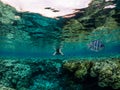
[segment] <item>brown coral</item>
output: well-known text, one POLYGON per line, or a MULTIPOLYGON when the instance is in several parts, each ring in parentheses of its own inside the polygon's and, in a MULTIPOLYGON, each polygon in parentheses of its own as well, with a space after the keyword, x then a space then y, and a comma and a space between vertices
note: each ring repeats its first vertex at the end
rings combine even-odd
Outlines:
POLYGON ((69 61, 71 62, 66 62, 63 64, 63 68, 66 69, 71 72, 74 72, 74 75, 75 77, 81 79, 82 81, 87 74, 88 72, 89 67, 90 69, 91 62, 87 61, 89 62, 79 61, 69 61))
POLYGON ((72 71, 74 76, 77 78, 81 79, 79 80, 83 80, 86 78, 84 78, 88 73, 89 78, 97 78, 98 86, 103 87, 112 87, 114 89, 119 89, 120 87, 120 60, 119 58, 115 58, 113 59, 102 60, 96 61, 98 60, 94 61, 69 61, 63 64, 64 69, 67 69, 68 71, 72 71))

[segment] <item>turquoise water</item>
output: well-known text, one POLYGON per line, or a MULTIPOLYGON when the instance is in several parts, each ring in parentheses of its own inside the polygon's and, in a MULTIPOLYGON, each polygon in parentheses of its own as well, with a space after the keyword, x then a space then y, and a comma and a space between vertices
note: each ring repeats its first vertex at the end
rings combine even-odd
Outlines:
MULTIPOLYGON (((17 29, 15 33, 19 35, 14 35, 14 33, 9 33, 8 34, 4 36, 0 36, 0 56, 4 56, 19 57, 36 57, 41 58, 46 57, 44 58, 51 57, 49 58, 57 57, 52 54, 56 51, 53 49, 57 46, 55 45, 61 45, 62 49, 62 53, 63 51, 64 55, 59 57, 71 58, 77 57, 79 58, 88 57, 102 57, 114 56, 120 55, 120 42, 119 38, 120 30, 114 30, 110 33, 106 34, 101 34, 101 32, 94 33, 87 37, 87 38, 91 40, 86 41, 70 42, 66 42, 59 37, 62 37, 61 31, 55 31, 57 30, 53 28, 52 31, 48 32, 50 31, 46 29, 46 32, 50 35, 48 36, 45 34, 39 34, 39 32, 44 33, 44 31, 34 31, 32 32, 35 32, 34 37, 32 35, 32 37, 27 34, 26 35, 26 36, 23 34, 16 33, 17 31, 17 29), (102 40, 105 47, 103 50, 96 52, 92 51, 88 48, 87 44, 99 37, 101 37, 100 40, 102 40), (36 35, 44 35, 42 36, 44 37, 40 37, 36 35), (38 34, 36 33, 38 32, 38 34), (37 37, 39 38, 36 38, 37 37)), ((61 30, 63 29, 59 27, 61 30)), ((30 32, 29 30, 28 34, 30 32)), ((51 23, 53 22, 52 20, 51 23)), ((57 56, 58 57, 60 56, 57 56)))
MULTIPOLYGON (((25 42, 18 42, 16 43, 9 43, 11 44, 5 43, 1 43, 0 56, 8 56, 17 57, 15 56, 20 57, 36 57, 40 58, 44 57, 48 58, 46 57, 55 57, 57 56, 53 56, 54 51, 55 53, 54 47, 56 47, 52 44, 43 45, 33 46, 26 43, 27 44, 22 44, 25 42), (3 45, 4 47, 1 46, 3 45), (20 45, 17 45, 18 44, 20 45)), ((62 48, 62 53, 63 51, 64 55, 59 57, 64 57, 68 58, 77 57, 81 58, 86 57, 103 57, 101 56, 105 57, 105 56, 107 57, 111 55, 112 56, 117 55, 115 56, 120 55, 120 44, 118 43, 112 43, 112 42, 105 44, 105 48, 102 50, 98 52, 96 52, 92 51, 88 48, 87 43, 81 43, 78 42, 74 43, 63 43, 62 48)))
POLYGON ((69 58, 74 57, 79 57, 77 58, 84 57, 105 57, 117 55, 119 56, 120 52, 120 31, 119 27, 116 29, 108 29, 103 27, 99 29, 101 30, 86 31, 90 34, 88 35, 87 35, 83 33, 77 33, 77 30, 74 34, 74 31, 73 33, 68 30, 69 31, 64 31, 63 28, 67 23, 70 20, 59 17, 59 20, 54 19, 45 17, 38 14, 30 13, 18 13, 19 16, 21 16, 21 20, 15 21, 15 24, 11 25, 6 25, 6 24, 1 27, 2 29, 0 32, 0 56, 25 57, 39 57, 37 58, 46 57, 57 57, 52 55, 55 51, 54 48, 58 47, 56 46, 60 46, 62 47, 62 51, 64 54, 65 55, 59 57, 63 57, 69 58), (106 47, 102 50, 98 52, 91 51, 88 47, 87 44, 95 40, 101 40, 105 46, 106 47), (79 37, 73 37, 77 35, 79 35, 79 37), (79 41, 74 41, 74 39, 76 39, 79 41), (84 38, 80 38, 83 37, 84 35, 84 38), (83 40, 86 39, 88 40, 83 40))

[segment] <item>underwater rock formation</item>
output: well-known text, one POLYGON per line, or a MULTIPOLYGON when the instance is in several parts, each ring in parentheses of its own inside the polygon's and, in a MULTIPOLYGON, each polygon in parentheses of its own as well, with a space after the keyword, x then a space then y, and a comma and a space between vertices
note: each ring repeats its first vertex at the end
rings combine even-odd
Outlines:
POLYGON ((30 87, 29 90, 41 90, 39 89, 44 90, 55 90, 56 88, 60 88, 58 89, 63 88, 59 86, 60 82, 60 81, 62 78, 61 76, 60 78, 61 70, 61 63, 62 61, 58 59, 59 60, 55 59, 56 60, 52 59, 43 59, 45 60, 40 60, 32 62, 31 61, 25 62, 29 65, 30 65, 33 72, 32 73, 32 77, 33 83, 30 87))
POLYGON ((0 90, 16 90, 8 87, 6 87, 2 85, 0 85, 0 90))
POLYGON ((0 16, 1 14, 0 21, 1 26, 0 29, 0 36, 2 36, 2 38, 6 38, 4 40, 0 40, 1 43, 8 43, 2 46, 0 47, 2 48, 9 47, 13 49, 16 49, 18 46, 12 43, 21 44, 23 46, 40 46, 49 44, 49 45, 53 44, 52 45, 59 42, 87 42, 96 39, 106 40, 103 38, 107 38, 108 39, 104 42, 115 41, 116 39, 116 41, 120 40, 119 34, 120 32, 120 28, 119 30, 120 24, 120 17, 119 19, 120 12, 119 8, 115 8, 119 6, 119 1, 115 2, 116 1, 111 1, 105 2, 105 0, 93 0, 88 7, 80 10, 80 12, 76 13, 76 16, 72 18, 66 19, 62 18, 62 17, 58 20, 50 18, 44 17, 41 15, 36 13, 22 12, 18 12, 12 7, 1 2, 0 3, 0 16), (116 7, 114 8, 104 8, 107 6, 116 4, 117 3, 116 7), (116 36, 114 39, 113 36, 116 36))
POLYGON ((15 16, 16 10, 13 8, 12 8, 8 5, 3 4, 0 0, 0 24, 3 24, 1 25, 6 24, 12 24, 13 22, 14 19, 15 21, 15 16))
POLYGON ((10 49, 15 50, 17 48, 18 50, 18 44, 22 43, 21 44, 21 48, 24 41, 24 44, 28 43, 32 43, 30 41, 30 37, 27 32, 23 31, 19 29, 19 25, 16 24, 16 22, 20 22, 21 17, 18 15, 16 14, 18 13, 15 9, 10 6, 5 4, 0 1, 0 44, 1 42, 0 46, 1 52, 3 49, 6 50, 10 49))
MULTIPOLYGON (((93 39, 96 38, 96 39, 100 37, 94 37, 96 34, 96 36, 109 34, 110 33, 112 33, 112 31, 117 30, 118 30, 118 33, 120 33, 120 19, 119 14, 120 16, 120 11, 117 4, 116 7, 115 4, 119 2, 119 0, 116 2, 113 0, 114 1, 97 0, 93 0, 89 5, 87 8, 81 9, 79 13, 76 16, 76 17, 71 18, 63 28, 63 36, 68 38, 65 39, 66 42, 73 42, 80 41, 78 42, 82 41, 81 42, 90 40, 92 39, 88 36, 93 36, 92 40, 93 39), (114 6, 113 8, 105 8, 108 6, 114 6), (99 31, 101 32, 103 33, 99 33, 99 31)), ((120 40, 120 38, 118 39, 116 40, 120 40)), ((103 37, 105 36, 101 36, 103 37)))
POLYGON ((31 83, 30 78, 32 74, 31 71, 32 73, 30 66, 24 64, 18 63, 18 62, 14 60, 15 61, 11 60, 12 61, 8 60, 0 60, 0 84, 1 84, 8 87, 16 88, 18 90, 20 88, 25 88, 29 87, 30 81, 31 83))
MULTIPOLYGON (((88 61, 84 60, 80 61, 82 60, 78 61, 77 59, 77 61, 71 60, 73 61, 68 61, 63 63, 63 69, 68 70, 68 72, 73 72, 71 73, 67 73, 69 74, 73 74, 73 76, 83 82, 84 82, 89 78, 93 79, 96 78, 96 81, 93 82, 97 82, 98 86, 103 87, 112 87, 114 89, 119 89, 120 87, 120 60, 118 57, 117 59, 113 58, 112 59, 102 60, 88 61)), ((91 83, 92 85, 92 82, 91 83)))
POLYGON ((21 47, 27 46, 27 47, 31 45, 32 46, 39 46, 44 44, 44 48, 46 44, 52 44, 57 41, 58 42, 60 41, 62 32, 61 28, 64 20, 63 19, 57 20, 52 18, 48 18, 36 13, 24 12, 18 12, 12 7, 3 3, 0 0, 0 32, 0 36, 1 36, 3 40, 0 40, 1 43, 4 43, 0 45, 1 48, 10 48, 14 50, 14 49, 18 49, 18 45, 21 44, 21 47), (3 45, 5 42, 5 46, 3 45))
MULTIPOLYGON (((33 61, 36 59, 30 59, 26 60, 22 59, 8 59, 0 58, 0 85, 4 85, 3 86, 12 88, 16 90, 42 90, 40 89, 45 90, 52 90, 58 88, 63 88, 58 85, 60 84, 59 82, 61 79, 62 78, 58 76, 61 74, 61 62, 63 61, 59 60, 58 61, 56 60, 51 60, 47 59, 43 60, 38 59, 37 61, 33 61)), ((0 89, 1 90, 1 87, 0 89)))
POLYGON ((117 89, 119 90, 120 86, 120 60, 119 58, 115 58, 99 60, 89 60, 85 59, 71 60, 66 60, 63 62, 62 60, 58 59, 33 59, 35 58, 27 59, 2 59, 4 58, 0 59, 0 85, 4 85, 3 86, 12 88, 16 90, 37 90, 41 89, 46 90, 56 90, 56 88, 59 88, 59 90, 70 90, 70 89, 74 90, 78 89, 79 90, 91 90, 91 89, 88 88, 93 88, 92 90, 106 90, 109 86, 109 90, 117 89))
POLYGON ((70 62, 66 62, 63 64, 63 68, 67 69, 72 73, 74 73, 74 76, 82 80, 83 79, 85 79, 83 78, 87 75, 88 71, 89 67, 90 69, 91 63, 92 62, 86 61, 79 61, 73 62, 75 61, 68 61, 70 62))
POLYGON ((120 87, 120 58, 117 62, 116 60, 114 61, 111 60, 110 62, 109 60, 102 62, 95 62, 91 69, 90 75, 92 76, 90 77, 98 77, 98 85, 102 87, 105 87, 110 86, 114 89, 119 89, 120 87))
POLYGON ((79 84, 74 83, 72 80, 69 80, 67 75, 66 74, 62 74, 62 60, 56 59, 43 59, 45 60, 31 58, 29 59, 7 59, 4 58, 0 59, 0 84, 4 85, 5 87, 9 87, 14 89, 17 90, 57 90, 55 89, 62 90, 68 90, 72 89, 73 90, 77 88, 78 90, 82 88, 83 87, 79 84))

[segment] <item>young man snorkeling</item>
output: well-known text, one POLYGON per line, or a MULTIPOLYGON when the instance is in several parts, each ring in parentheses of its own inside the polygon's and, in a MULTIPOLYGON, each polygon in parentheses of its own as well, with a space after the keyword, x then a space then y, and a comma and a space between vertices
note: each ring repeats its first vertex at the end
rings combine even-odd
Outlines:
POLYGON ((53 49, 56 51, 52 54, 55 55, 64 55, 62 51, 61 52, 62 47, 60 46, 57 47, 53 49))

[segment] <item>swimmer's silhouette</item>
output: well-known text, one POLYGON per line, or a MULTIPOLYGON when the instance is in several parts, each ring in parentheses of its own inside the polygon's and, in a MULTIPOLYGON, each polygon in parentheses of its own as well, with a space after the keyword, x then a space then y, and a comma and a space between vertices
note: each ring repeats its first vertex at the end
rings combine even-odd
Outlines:
POLYGON ((61 50, 60 46, 59 48, 55 48, 55 53, 54 51, 53 55, 64 55, 61 50))

